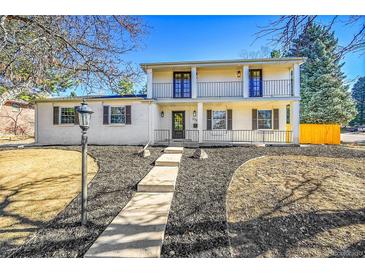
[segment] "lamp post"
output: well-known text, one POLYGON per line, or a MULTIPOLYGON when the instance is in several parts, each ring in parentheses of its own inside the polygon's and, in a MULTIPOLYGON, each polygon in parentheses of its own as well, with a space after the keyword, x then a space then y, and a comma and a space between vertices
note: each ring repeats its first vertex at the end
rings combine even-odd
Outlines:
POLYGON ((91 115, 93 112, 84 99, 80 107, 77 108, 78 115, 79 119, 79 125, 82 131, 81 141, 82 149, 82 192, 81 213, 81 224, 86 226, 87 220, 87 144, 88 138, 86 134, 90 124, 91 115))

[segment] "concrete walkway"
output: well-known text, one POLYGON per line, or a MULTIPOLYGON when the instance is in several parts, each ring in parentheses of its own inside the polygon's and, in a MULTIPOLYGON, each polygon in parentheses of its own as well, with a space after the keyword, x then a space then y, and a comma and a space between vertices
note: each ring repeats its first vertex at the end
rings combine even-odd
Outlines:
POLYGON ((136 257, 140 258, 149 257, 160 257, 161 249, 163 242, 165 229, 172 200, 178 172, 178 166, 181 160, 183 149, 170 147, 165 149, 165 154, 161 155, 156 161, 155 166, 138 185, 137 192, 118 215, 98 238, 87 252, 84 257, 121 257, 119 258, 136 257))

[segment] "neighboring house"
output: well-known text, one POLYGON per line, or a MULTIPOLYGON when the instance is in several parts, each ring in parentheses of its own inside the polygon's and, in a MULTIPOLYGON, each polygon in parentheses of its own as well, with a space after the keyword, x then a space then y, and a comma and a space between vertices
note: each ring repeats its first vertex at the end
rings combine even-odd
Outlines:
MULTIPOLYGON (((171 141, 180 141, 202 143, 299 143, 300 64, 304 62, 304 58, 269 58, 267 59, 177 62, 151 63, 140 65, 147 74, 147 96, 88 96, 87 100, 94 112, 88 133, 90 144, 124 144, 167 143, 171 141), (286 126, 290 120, 290 127, 286 126)), ((38 101, 36 109, 37 122, 36 129, 36 141, 45 144, 80 144, 80 129, 75 124, 75 106, 79 105, 82 97, 75 98, 55 98, 38 101)))
POLYGON ((23 135, 34 136, 34 106, 26 101, 20 100, 7 100, 0 110, 0 136, 15 135, 23 135))

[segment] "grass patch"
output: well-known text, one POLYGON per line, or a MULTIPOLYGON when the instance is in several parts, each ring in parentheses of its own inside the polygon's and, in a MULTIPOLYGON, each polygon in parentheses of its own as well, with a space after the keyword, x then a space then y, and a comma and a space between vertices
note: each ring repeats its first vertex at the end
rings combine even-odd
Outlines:
MULTIPOLYGON (((0 248, 14 249, 24 243, 28 235, 44 225, 48 221, 52 219, 69 204, 72 199, 74 199, 81 190, 81 153, 76 151, 71 151, 55 149, 27 149, 23 150, 0 150, 0 248)), ((92 158, 88 156, 88 181, 90 182, 95 175, 98 169, 96 161, 92 158)))
POLYGON ((301 156, 268 156, 248 162, 239 168, 234 175, 227 194, 227 214, 229 225, 231 246, 234 256, 241 257, 360 257, 365 256, 365 245, 363 240, 365 235, 365 160, 360 158, 356 159, 301 156))

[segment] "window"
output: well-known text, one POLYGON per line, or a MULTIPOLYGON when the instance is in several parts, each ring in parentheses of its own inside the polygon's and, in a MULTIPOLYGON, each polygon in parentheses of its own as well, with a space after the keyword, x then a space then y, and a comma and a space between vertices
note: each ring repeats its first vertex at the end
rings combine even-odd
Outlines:
POLYGON ((75 108, 71 107, 66 107, 68 108, 61 108, 60 117, 61 124, 74 124, 75 122, 75 108))
POLYGON ((126 122, 125 107, 119 106, 117 107, 111 107, 110 110, 110 123, 113 124, 125 124, 126 122))
POLYGON ((260 129, 272 129, 272 110, 258 110, 257 113, 257 128, 260 129))
POLYGON ((252 69, 248 72, 250 73, 249 87, 250 97, 262 97, 262 70, 260 69, 252 69))
POLYGON ((20 105, 15 103, 13 103, 12 106, 12 111, 15 112, 20 112, 20 105))
POLYGON ((191 98, 191 73, 189 72, 174 72, 174 98, 191 98))
POLYGON ((286 108, 286 124, 290 124, 290 105, 287 105, 286 108))
POLYGON ((212 129, 226 129, 226 124, 227 126, 226 119, 226 111, 213 111, 212 120, 212 129))

